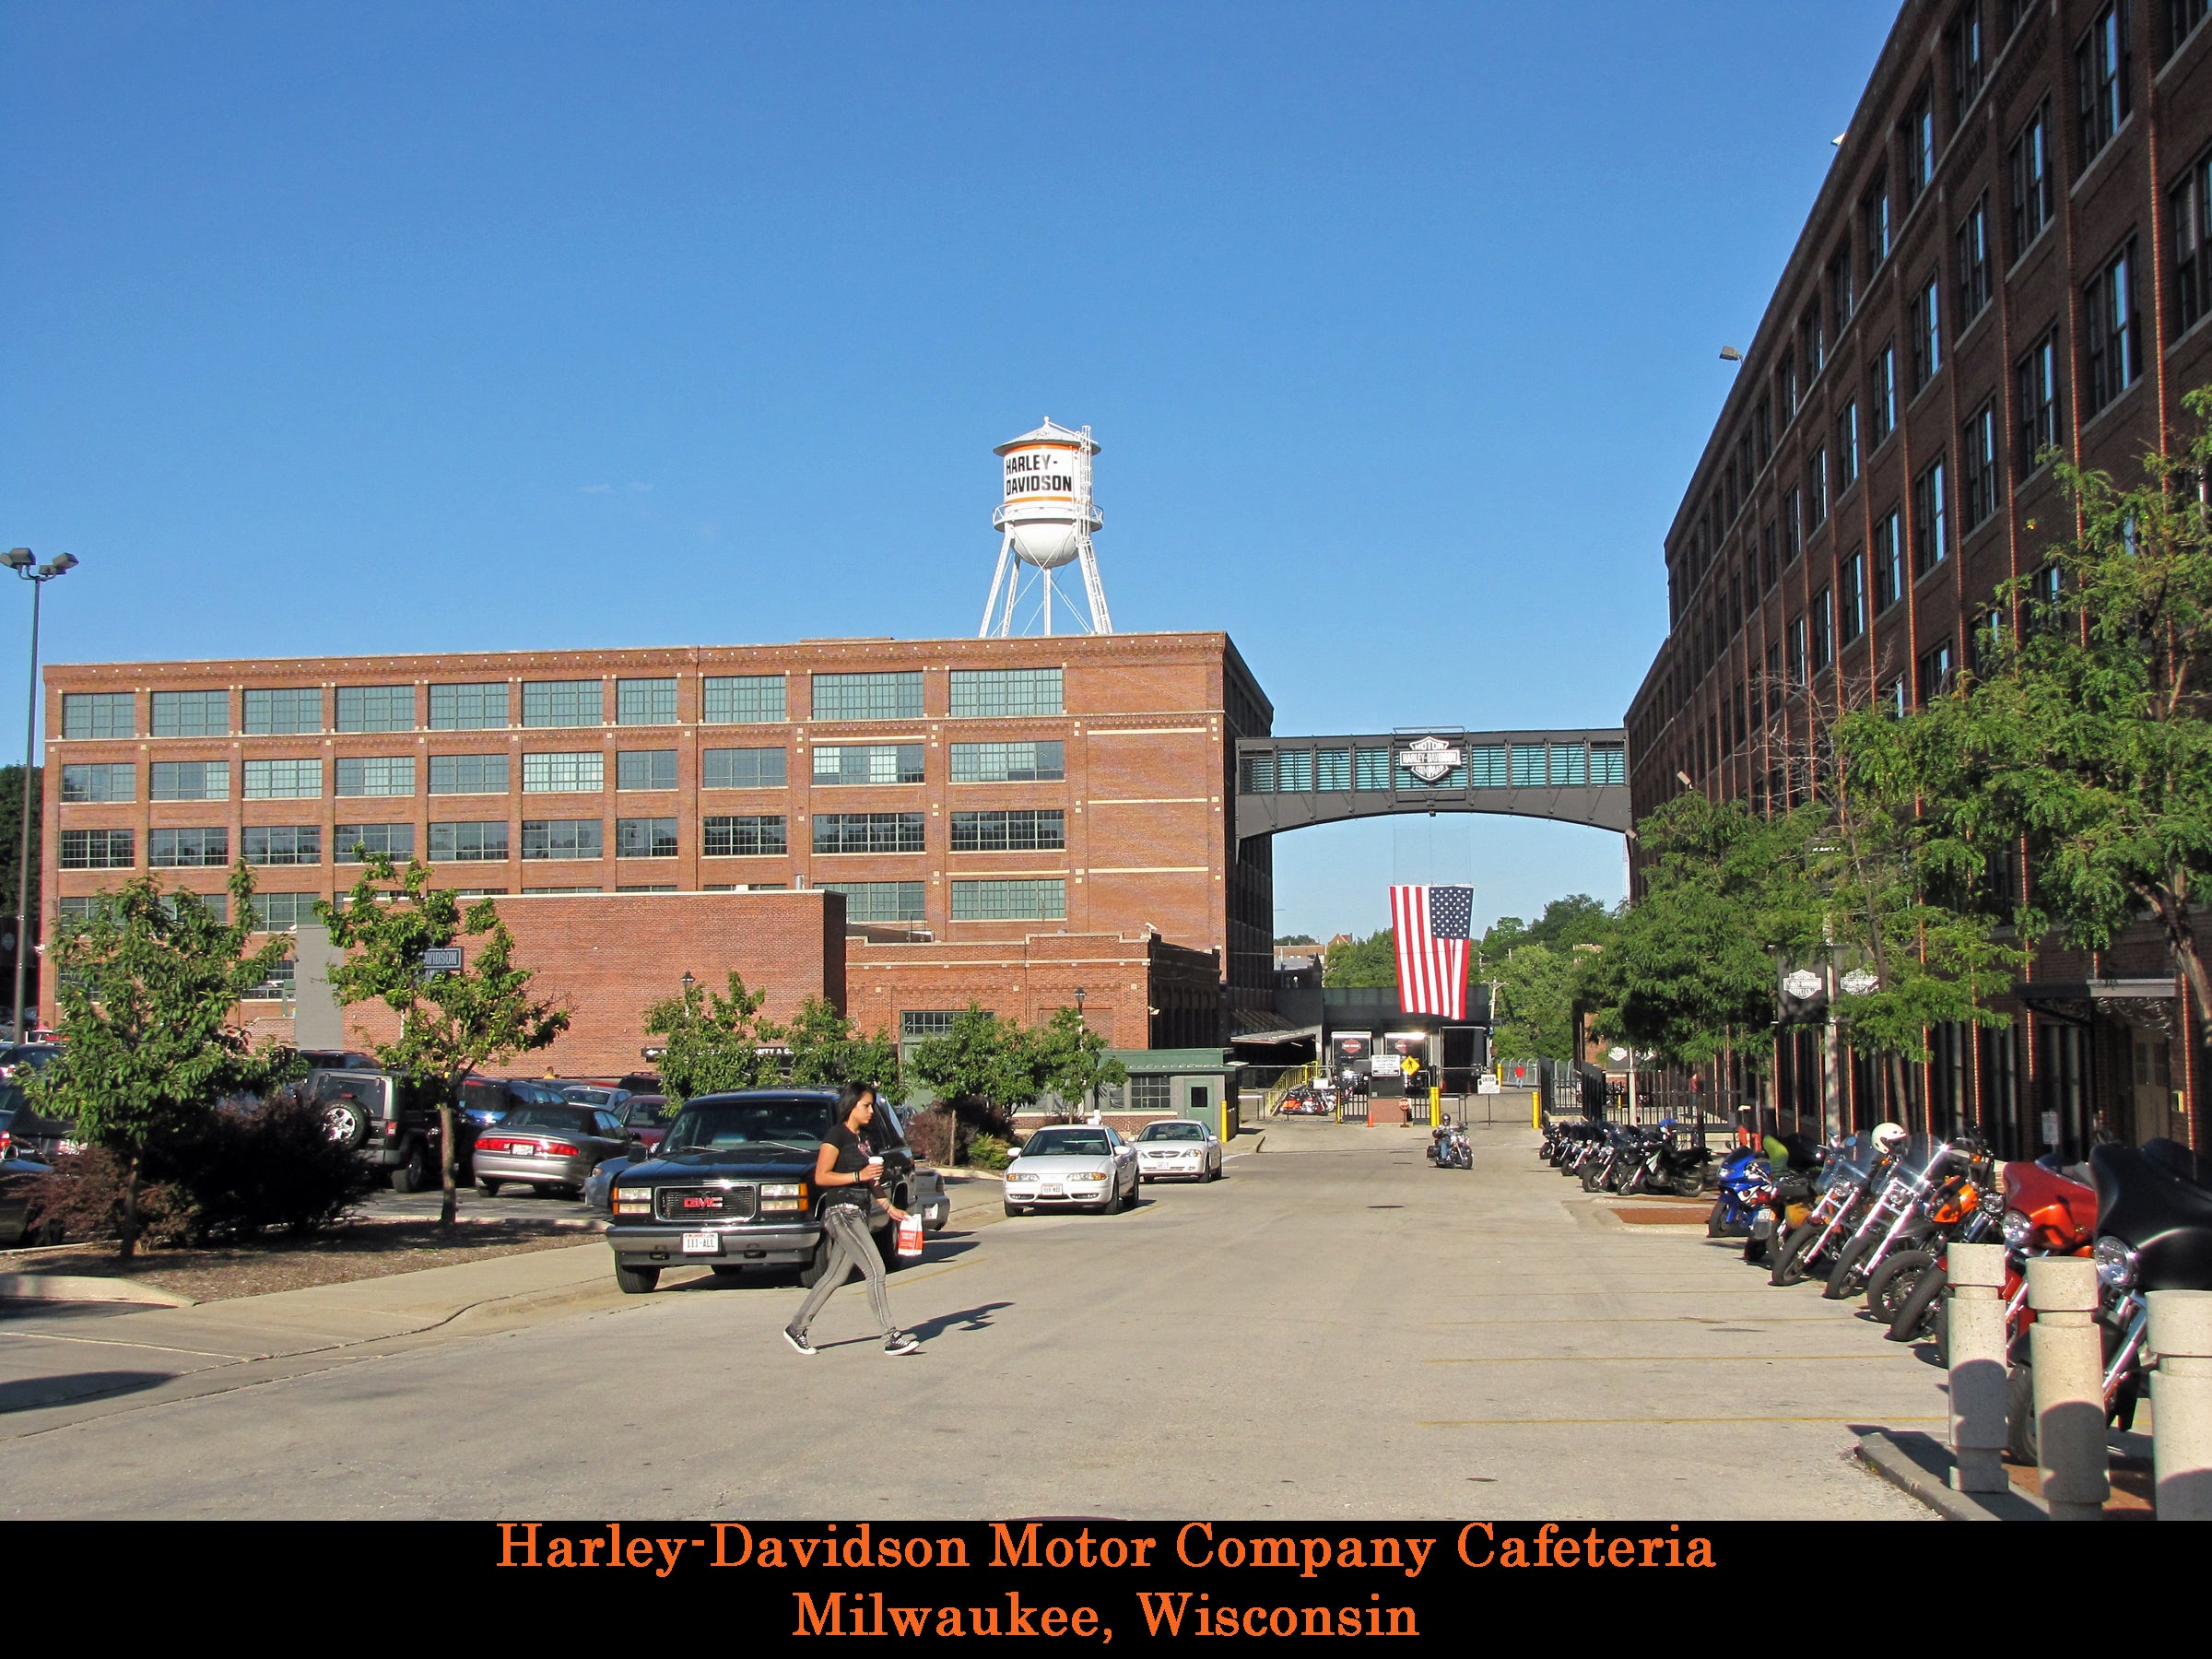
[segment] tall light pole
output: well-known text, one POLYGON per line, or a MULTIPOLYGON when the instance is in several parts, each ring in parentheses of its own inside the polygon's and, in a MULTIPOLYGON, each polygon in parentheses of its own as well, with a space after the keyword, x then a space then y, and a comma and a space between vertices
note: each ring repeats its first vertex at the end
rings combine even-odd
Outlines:
POLYGON ((18 900, 15 921, 16 952, 13 983, 13 1038, 18 1042, 26 1039, 23 1008, 27 962, 31 947, 29 922, 30 851, 32 842, 31 778, 37 741, 39 700, 38 662, 40 604, 43 585, 75 567, 78 561, 65 551, 41 565, 29 547, 15 547, 0 556, 0 561, 33 586, 25 758, 21 783, 21 822, 18 900))

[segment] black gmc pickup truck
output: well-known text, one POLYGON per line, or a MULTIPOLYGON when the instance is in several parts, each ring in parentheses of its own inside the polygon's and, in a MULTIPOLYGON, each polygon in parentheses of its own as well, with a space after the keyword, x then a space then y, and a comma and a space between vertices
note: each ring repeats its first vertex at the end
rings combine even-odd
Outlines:
MULTIPOLYGON (((752 1267, 797 1265, 801 1283, 814 1285, 827 1267, 828 1248, 812 1177, 818 1151, 838 1098, 834 1092, 791 1088, 746 1091, 699 1097, 688 1101, 653 1159, 624 1169, 615 1179, 606 1237, 613 1251, 618 1286, 628 1294, 650 1293, 665 1267, 701 1264, 726 1277, 752 1267)), ((880 1109, 862 1138, 885 1160, 880 1194, 903 1211, 912 1207, 916 1183, 915 1163, 892 1111, 880 1109)), ((870 1218, 888 1268, 900 1265, 888 1213, 879 1197, 870 1218)))

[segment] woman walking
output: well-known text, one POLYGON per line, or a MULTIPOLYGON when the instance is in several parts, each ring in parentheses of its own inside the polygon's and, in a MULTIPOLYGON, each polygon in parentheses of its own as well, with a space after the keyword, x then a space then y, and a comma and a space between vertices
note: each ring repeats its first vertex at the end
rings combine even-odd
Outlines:
MULTIPOLYGON (((917 1351, 918 1340, 896 1327, 889 1310, 884 1264, 870 1232, 869 1220, 875 1191, 883 1165, 865 1135, 877 1109, 875 1091, 868 1084, 848 1083, 843 1088, 816 1159, 813 1181, 821 1196, 820 1215, 830 1249, 826 1269, 783 1335, 794 1351, 806 1356, 818 1352, 806 1337, 811 1320, 855 1265, 865 1275, 871 1308, 882 1330, 886 1354, 901 1355, 917 1351)), ((886 1201, 894 1225, 906 1214, 886 1201)))

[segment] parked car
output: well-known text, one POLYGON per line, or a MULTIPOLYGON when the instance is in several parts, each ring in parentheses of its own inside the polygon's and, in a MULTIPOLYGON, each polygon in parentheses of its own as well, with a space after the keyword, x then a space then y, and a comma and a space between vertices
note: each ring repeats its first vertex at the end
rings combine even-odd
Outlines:
POLYGON ((585 1183, 582 1197, 587 1207, 605 1213, 611 1214, 613 1182, 618 1175, 646 1159, 636 1156, 634 1150, 632 1154, 606 1159, 594 1168, 585 1183))
POLYGON ((1111 1127, 1103 1125, 1051 1125, 1033 1132, 1006 1171, 1005 1211, 1011 1217, 1040 1207, 1083 1207, 1104 1213, 1136 1205, 1141 1177, 1136 1149, 1111 1127))
POLYGON ((658 1147, 665 1136, 669 1124, 665 1115, 668 1103, 664 1096, 657 1095, 631 1095, 618 1110, 630 1136, 648 1148, 658 1147))
POLYGON ((75 1126, 65 1120, 42 1116, 27 1103, 26 1091, 19 1082, 0 1082, 0 1158, 13 1158, 28 1153, 44 1158, 65 1147, 75 1126))
MULTIPOLYGON (((665 1267, 704 1264, 725 1277, 753 1266, 797 1265, 801 1283, 814 1285, 827 1267, 830 1253, 811 1182, 818 1148, 830 1124, 837 1096, 833 1091, 790 1088, 704 1095, 687 1102, 654 1157, 621 1173, 614 1183, 612 1218, 606 1231, 620 1290, 634 1294, 651 1292, 665 1267)), ((913 1210, 917 1185, 915 1162, 892 1113, 879 1113, 863 1138, 885 1160, 879 1193, 902 1210, 913 1210)), ((880 1198, 871 1207, 871 1223, 888 1267, 900 1267, 888 1210, 880 1198)))
POLYGON ((1141 1180, 1182 1179, 1194 1181, 1212 1181, 1221 1176, 1225 1153, 1223 1144, 1210 1127, 1197 1121, 1159 1120, 1147 1124, 1135 1140, 1141 1180))
POLYGON ((941 1174, 934 1169, 917 1169, 913 1196, 914 1213, 921 1218, 925 1233, 935 1233, 942 1230, 948 1223, 950 1211, 949 1196, 945 1188, 941 1174))
POLYGON ((374 1070, 379 1068, 379 1063, 373 1056, 360 1051, 331 1050, 299 1050, 299 1055, 310 1070, 374 1070))
POLYGON ((59 1234, 49 1225, 50 1237, 33 1238, 29 1217, 30 1194, 36 1180, 53 1171, 44 1161, 10 1155, 0 1160, 0 1248, 15 1248, 37 1242, 59 1242, 59 1234))
POLYGON ((566 1102, 559 1086, 534 1079, 486 1078, 473 1076, 463 1080, 459 1110, 468 1122, 478 1128, 501 1121, 511 1112, 524 1105, 559 1105, 566 1102))
POLYGON ((564 1081, 554 1084, 564 1099, 575 1103, 618 1111, 629 1098, 630 1091, 614 1086, 594 1081, 564 1081))
POLYGON ((626 1129, 612 1112, 566 1101, 518 1105, 477 1133, 472 1160, 476 1182, 489 1195, 506 1183, 524 1183, 540 1193, 570 1193, 581 1196, 593 1170, 608 1159, 626 1155, 631 1143, 626 1129))
POLYGON ((31 1042, 9 1044, 0 1048, 0 1079, 12 1077, 20 1073, 36 1072, 52 1064, 61 1053, 61 1045, 54 1042, 31 1042))
MULTIPOLYGON (((312 1071, 304 1085, 306 1100, 321 1113, 326 1132, 334 1142, 357 1150, 367 1161, 386 1171, 393 1191, 410 1194, 437 1181, 440 1163, 441 1130, 438 1112, 403 1074, 367 1069, 312 1071)), ((477 1127, 464 1115, 456 1114, 456 1180, 467 1180, 469 1157, 477 1127)))

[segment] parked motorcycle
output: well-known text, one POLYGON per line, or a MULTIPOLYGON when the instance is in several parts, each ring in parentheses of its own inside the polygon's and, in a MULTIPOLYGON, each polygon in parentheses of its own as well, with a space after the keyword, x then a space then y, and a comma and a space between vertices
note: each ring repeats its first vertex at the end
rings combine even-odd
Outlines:
MULTIPOLYGON (((2024 1331, 2033 1313, 2026 1306, 2025 1262, 2033 1255, 2087 1253, 2095 1235, 2097 1207, 2094 1189, 2064 1172, 2048 1158, 2035 1162, 2015 1161, 2004 1165, 1995 1184, 2000 1233, 2006 1249, 2006 1271, 2001 1292, 2006 1301, 2007 1342, 2024 1331)), ((1943 1291, 1947 1285, 1947 1271, 1940 1253, 1936 1265, 1899 1301, 1888 1339, 1912 1343, 1934 1335, 1947 1359, 1940 1324, 1943 1291)), ((2072 1166, 2077 1174, 2088 1174, 2087 1167, 2072 1166)), ((1966 1241, 1986 1241, 1986 1233, 1966 1241)))
POLYGON ((1867 1160, 1860 1163, 1853 1155, 1859 1149, 1856 1135, 1824 1150, 1821 1171, 1815 1183, 1819 1197, 1805 1220, 1785 1238, 1773 1258, 1770 1282, 1784 1286, 1801 1282, 1854 1231, 1874 1197, 1887 1181, 1909 1136, 1901 1125, 1885 1122, 1868 1135, 1867 1160))

